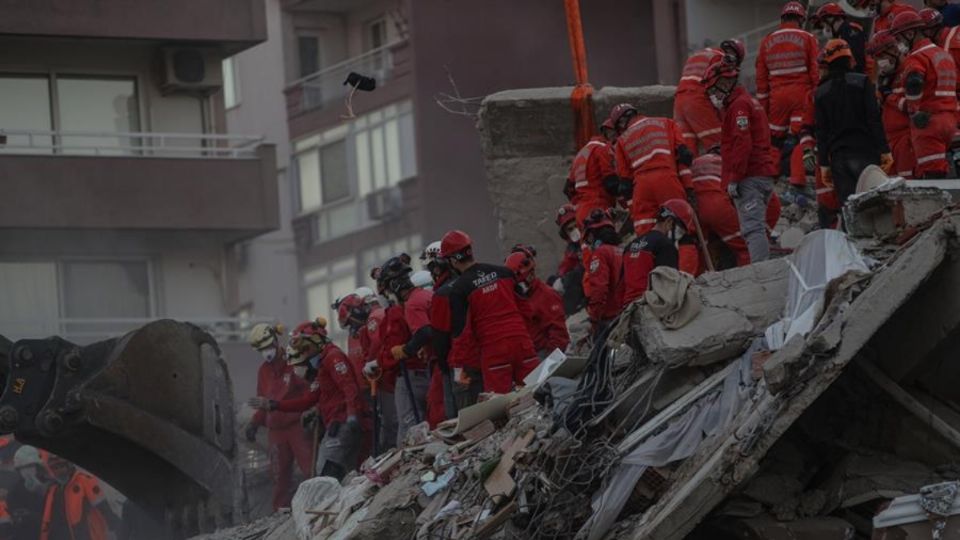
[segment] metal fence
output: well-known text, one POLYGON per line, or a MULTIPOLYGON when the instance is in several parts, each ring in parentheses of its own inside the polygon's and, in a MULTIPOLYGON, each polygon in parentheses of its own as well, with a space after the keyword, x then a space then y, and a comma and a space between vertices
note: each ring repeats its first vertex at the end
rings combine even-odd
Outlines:
POLYGON ((76 131, 13 130, 0 130, 0 154, 42 154, 138 157, 196 158, 221 158, 232 159, 257 157, 257 147, 263 143, 265 137, 259 136, 216 134, 132 132, 76 131))

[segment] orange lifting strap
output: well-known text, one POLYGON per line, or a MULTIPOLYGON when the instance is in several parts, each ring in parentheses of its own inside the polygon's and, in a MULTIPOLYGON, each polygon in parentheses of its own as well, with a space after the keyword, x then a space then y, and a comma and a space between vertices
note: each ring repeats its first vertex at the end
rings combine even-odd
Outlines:
POLYGON ((592 95, 593 89, 588 81, 586 56, 579 5, 579 0, 565 0, 565 8, 571 52, 576 80, 576 84, 571 96, 571 102, 574 114, 576 143, 578 149, 584 146, 595 133, 595 124, 592 103, 592 95))

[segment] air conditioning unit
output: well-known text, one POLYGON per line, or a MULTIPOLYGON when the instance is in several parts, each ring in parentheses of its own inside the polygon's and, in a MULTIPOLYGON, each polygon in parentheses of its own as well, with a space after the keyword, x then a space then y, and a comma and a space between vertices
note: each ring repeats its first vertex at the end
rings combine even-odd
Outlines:
POLYGON ((195 47, 165 47, 160 49, 159 85, 163 94, 179 93, 208 94, 216 92, 223 84, 221 68, 221 55, 216 49, 195 47))
POLYGON ((372 220, 383 221, 399 217, 403 206, 402 193, 399 187, 389 187, 371 193, 366 197, 367 211, 368 217, 372 220))

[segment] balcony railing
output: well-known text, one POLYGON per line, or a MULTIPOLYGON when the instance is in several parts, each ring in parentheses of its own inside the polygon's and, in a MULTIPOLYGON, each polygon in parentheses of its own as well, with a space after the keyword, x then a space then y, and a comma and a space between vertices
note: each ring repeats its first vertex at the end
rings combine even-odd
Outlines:
MULTIPOLYGON (((0 334, 14 341, 21 339, 37 339, 57 335, 80 345, 120 336, 159 319, 155 318, 60 318, 37 320, 24 319, 0 320, 0 334)), ((242 318, 200 317, 180 317, 172 316, 168 318, 192 323, 209 333, 219 342, 234 342, 244 340, 248 332, 255 324, 277 322, 272 319, 260 317, 242 318)))
POLYGON ((304 112, 325 107, 332 103, 341 101, 351 92, 351 87, 343 84, 349 73, 355 72, 375 79, 378 89, 388 83, 394 75, 395 61, 395 52, 407 43, 403 38, 328 67, 293 82, 286 89, 288 112, 291 116, 304 112))
POLYGON ((13 130, 0 130, 0 143, 5 136, 6 144, 0 144, 0 154, 50 154, 65 155, 182 158, 217 158, 226 159, 257 158, 257 146, 264 142, 264 137, 239 135, 178 133, 75 131, 13 130))

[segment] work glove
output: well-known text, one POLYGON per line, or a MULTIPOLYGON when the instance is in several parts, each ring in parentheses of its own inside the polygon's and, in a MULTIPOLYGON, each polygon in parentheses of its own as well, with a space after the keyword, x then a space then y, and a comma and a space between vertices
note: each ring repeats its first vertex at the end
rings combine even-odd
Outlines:
POLYGON ((912 116, 913 123, 916 128, 922 129, 926 128, 929 124, 931 115, 927 112, 919 111, 912 116))
POLYGON ((341 426, 340 422, 332 422, 326 429, 326 434, 330 436, 335 438, 338 434, 341 426))
POLYGON ((815 173, 816 169, 816 156, 813 147, 808 147, 803 150, 803 164, 806 175, 811 175, 815 173))
POLYGON ((363 368, 363 373, 366 378, 370 379, 374 379, 379 375, 380 369, 377 360, 371 360, 366 363, 363 368))
POLYGON ((727 187, 727 193, 731 199, 737 199, 739 196, 739 184, 736 182, 730 182, 727 187))
POLYGON ((248 424, 248 425, 245 431, 245 437, 247 441, 252 443, 256 441, 257 432, 258 430, 258 426, 253 424, 248 424))
POLYGON ((390 350, 391 354, 395 360, 404 360, 407 356, 404 350, 404 345, 395 345, 390 350))
POLYGON ((303 413, 300 417, 300 423, 303 429, 307 431, 312 431, 315 427, 318 420, 318 414, 316 409, 312 409, 303 413))
POLYGON ((356 415, 349 415, 346 420, 346 427, 352 432, 356 432, 360 430, 360 424, 358 419, 356 415))
POLYGON ((821 166, 820 169, 822 182, 826 187, 833 188, 834 186, 832 177, 832 173, 829 167, 821 166))
POLYGON ((883 171, 888 175, 893 174, 894 159, 891 153, 888 152, 881 155, 880 158, 880 166, 883 171))
POLYGON ((563 280, 558 278, 554 281, 552 286, 555 291, 562 296, 564 293, 564 287, 563 280))
POLYGON ((271 411, 276 409, 276 402, 263 397, 258 397, 249 398, 247 403, 251 408, 271 411))

